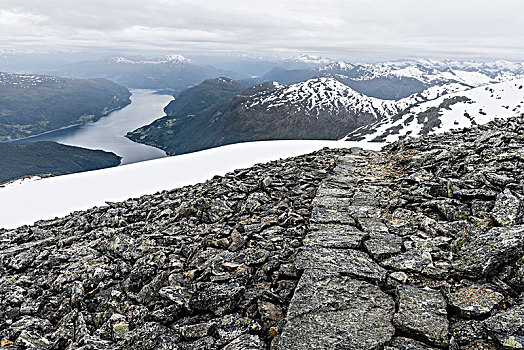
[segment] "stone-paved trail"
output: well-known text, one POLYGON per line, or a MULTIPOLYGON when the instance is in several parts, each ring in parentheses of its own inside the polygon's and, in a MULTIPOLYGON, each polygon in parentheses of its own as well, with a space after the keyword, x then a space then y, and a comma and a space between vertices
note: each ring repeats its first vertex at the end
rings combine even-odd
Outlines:
POLYGON ((351 155, 339 157, 333 174, 323 181, 313 202, 310 231, 305 239, 304 248, 297 258, 297 267, 304 270, 287 313, 287 323, 280 340, 280 348, 288 349, 373 349, 389 341, 395 332, 392 322, 395 306, 394 299, 381 290, 386 280, 386 270, 375 261, 391 254, 400 252, 402 240, 389 232, 383 221, 380 193, 390 185, 390 175, 379 178, 380 174, 394 174, 387 161, 369 153, 355 150, 351 155))
POLYGON ((387 229, 392 223, 388 208, 391 198, 398 198, 399 193, 393 189, 401 174, 393 166, 393 162, 379 153, 353 150, 353 154, 339 157, 333 173, 323 181, 313 202, 310 230, 304 241, 304 248, 297 258, 297 268, 304 270, 287 313, 287 322, 280 340, 279 348, 301 350, 312 349, 377 349, 389 344, 403 346, 413 346, 418 349, 428 347, 413 340, 398 338, 391 342, 396 329, 414 332, 429 343, 439 346, 446 346, 448 338, 448 323, 446 315, 446 304, 440 292, 433 290, 420 290, 414 287, 403 287, 399 290, 405 300, 395 314, 395 299, 383 291, 391 288, 393 283, 406 282, 407 276, 402 272, 392 272, 386 285, 388 271, 380 263, 402 252, 404 239, 387 229), (418 306, 420 298, 430 301, 418 306))

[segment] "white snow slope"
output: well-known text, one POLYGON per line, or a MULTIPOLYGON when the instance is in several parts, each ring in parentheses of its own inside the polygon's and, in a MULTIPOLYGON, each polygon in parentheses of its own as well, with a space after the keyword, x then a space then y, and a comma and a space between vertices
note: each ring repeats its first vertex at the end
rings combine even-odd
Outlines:
POLYGON ((454 129, 468 127, 477 124, 484 124, 496 118, 507 118, 521 115, 524 111, 524 78, 480 87, 460 92, 452 93, 414 106, 403 112, 401 117, 395 116, 390 116, 374 124, 360 128, 350 133, 345 139, 350 140, 360 140, 369 142, 378 138, 381 142, 393 142, 406 136, 417 137, 424 134, 423 129, 429 120, 429 114, 438 115, 440 126, 431 128, 430 133, 440 133, 454 129), (458 102, 449 104, 453 99, 458 102), (420 116, 428 115, 422 118, 420 116))
POLYGON ((289 141, 267 141, 236 144, 178 156, 164 158, 106 169, 42 179, 37 181, 17 183, 0 189, 0 227, 13 228, 26 224, 31 224, 38 220, 64 216, 74 211, 88 209, 94 206, 102 206, 107 201, 113 202, 202 182, 216 175, 223 175, 236 169, 249 167, 255 164, 308 153, 318 150, 324 147, 339 148, 359 146, 363 148, 378 149, 383 145, 334 141, 289 141))

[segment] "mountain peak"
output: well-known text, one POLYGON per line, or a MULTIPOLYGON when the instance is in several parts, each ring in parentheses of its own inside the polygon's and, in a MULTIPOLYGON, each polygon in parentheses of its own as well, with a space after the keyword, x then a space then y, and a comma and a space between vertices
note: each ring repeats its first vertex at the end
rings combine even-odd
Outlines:
POLYGON ((155 60, 161 63, 172 63, 176 64, 181 63, 190 63, 194 62, 190 59, 178 54, 168 54, 157 59, 155 60))

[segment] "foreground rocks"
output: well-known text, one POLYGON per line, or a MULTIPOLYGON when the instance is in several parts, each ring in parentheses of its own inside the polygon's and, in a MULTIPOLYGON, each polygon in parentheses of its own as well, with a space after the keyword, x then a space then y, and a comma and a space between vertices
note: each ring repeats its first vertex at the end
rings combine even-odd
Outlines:
POLYGON ((0 340, 5 348, 60 349, 265 349, 279 332, 300 275, 294 263, 299 248, 303 243, 311 210, 311 204, 321 180, 333 169, 338 151, 322 151, 314 154, 270 163, 234 172, 198 185, 160 193, 73 214, 66 217, 0 233, 0 340))
POLYGON ((499 349, 521 349, 524 343, 522 322, 524 255, 523 227, 524 172, 524 128, 522 119, 514 119, 507 124, 498 121, 467 131, 459 131, 429 138, 399 142, 378 153, 362 151, 339 157, 334 171, 322 183, 313 204, 310 231, 297 258, 297 267, 304 271, 286 317, 287 322, 277 342, 282 349, 499 349), (347 301, 355 283, 370 284, 374 286, 347 301), (386 306, 395 301, 394 311, 386 306), (384 299, 377 297, 379 291, 383 293, 384 299))
POLYGON ((0 231, 0 339, 5 349, 389 349, 521 349, 524 344, 524 125, 521 117, 436 136, 398 142, 379 152, 356 150, 328 150, 241 170, 202 184, 117 203, 11 231, 0 231))

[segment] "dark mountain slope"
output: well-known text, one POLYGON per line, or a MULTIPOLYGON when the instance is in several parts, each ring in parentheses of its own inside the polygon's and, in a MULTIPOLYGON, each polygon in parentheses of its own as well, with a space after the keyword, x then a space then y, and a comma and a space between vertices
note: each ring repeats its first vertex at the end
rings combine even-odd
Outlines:
POLYGON ((6 143, 0 143, 0 183, 23 176, 45 174, 60 175, 98 169, 120 165, 120 157, 112 153, 98 150, 92 150, 59 144, 54 142, 45 141, 22 145, 6 143))
POLYGON ((130 103, 130 92, 125 88, 112 82, 102 79, 71 79, 47 76, 27 75, 0 73, 0 141, 25 137, 60 128, 97 119, 113 110, 120 108, 130 103))

